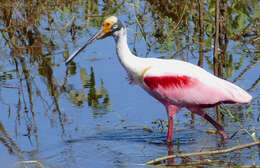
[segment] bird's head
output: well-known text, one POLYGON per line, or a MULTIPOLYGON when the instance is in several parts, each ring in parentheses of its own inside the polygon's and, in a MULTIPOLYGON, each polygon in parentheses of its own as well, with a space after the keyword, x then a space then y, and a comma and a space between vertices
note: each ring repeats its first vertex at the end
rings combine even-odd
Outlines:
POLYGON ((112 16, 108 17, 108 18, 104 20, 103 25, 103 32, 105 34, 97 39, 102 39, 108 36, 112 35, 118 31, 122 28, 124 27, 122 23, 118 18, 114 16, 112 16))
POLYGON ((73 53, 66 61, 66 65, 72 61, 82 50, 95 41, 101 39, 103 39, 109 36, 113 35, 114 37, 117 36, 117 32, 123 28, 124 27, 122 23, 118 18, 114 16, 109 16, 111 17, 106 18, 103 22, 101 29, 92 37, 80 48, 73 53))

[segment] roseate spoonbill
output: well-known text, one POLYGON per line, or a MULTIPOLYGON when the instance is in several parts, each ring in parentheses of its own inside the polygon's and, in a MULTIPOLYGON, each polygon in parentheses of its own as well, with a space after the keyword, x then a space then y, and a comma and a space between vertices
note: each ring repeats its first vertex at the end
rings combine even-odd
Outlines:
POLYGON ((165 106, 168 116, 168 133, 166 141, 171 143, 173 136, 173 122, 176 115, 180 109, 184 107, 196 114, 204 118, 212 124, 217 129, 223 140, 227 140, 227 136, 222 126, 204 112, 204 108, 212 107, 224 103, 230 104, 239 103, 245 104, 250 102, 252 98, 251 95, 239 87, 225 80, 219 78, 199 67, 190 63, 178 60, 170 59, 146 58, 141 58, 132 54, 128 47, 127 40, 127 30, 119 19, 113 15, 104 20, 102 28, 82 47, 75 51, 66 61, 66 65, 82 50, 91 43, 98 39, 102 39, 111 35, 115 38, 117 55, 120 62, 126 70, 132 83, 140 86, 148 93, 159 101, 165 106))

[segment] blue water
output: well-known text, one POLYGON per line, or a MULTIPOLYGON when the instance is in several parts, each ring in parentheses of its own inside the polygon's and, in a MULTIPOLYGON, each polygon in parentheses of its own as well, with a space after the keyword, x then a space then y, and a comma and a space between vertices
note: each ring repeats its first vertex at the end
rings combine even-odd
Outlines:
MULTIPOLYGON (((20 163, 16 161, 38 160, 46 167, 93 167, 145 167, 143 163, 162 156, 166 156, 171 148, 163 142, 167 134, 166 129, 160 130, 152 122, 159 119, 167 121, 167 116, 163 106, 137 86, 129 84, 126 73, 117 59, 114 41, 111 37, 97 41, 82 52, 74 60, 76 67, 70 66, 66 67, 62 53, 67 51, 65 45, 69 46, 69 54, 78 47, 82 45, 91 35, 84 30, 76 41, 71 41, 67 33, 63 40, 59 35, 54 41, 58 46, 56 50, 45 59, 52 57, 52 73, 51 78, 56 96, 52 96, 48 79, 40 74, 38 63, 30 63, 28 56, 25 63, 29 70, 31 86, 32 104, 30 104, 30 95, 21 65, 19 64, 19 72, 15 72, 15 64, 10 64, 10 49, 2 43, 1 53, 5 53, 1 60, 1 71, 12 75, 10 79, 1 80, 0 99, 1 105, 0 122, 3 126, 0 133, 0 138, 5 139, 0 141, 0 163, 5 167, 10 167, 20 163), (108 93, 109 99, 108 104, 103 104, 104 96, 98 99, 99 103, 97 107, 88 106, 88 95, 91 89, 82 79, 83 71, 90 79, 92 66, 95 80, 95 89, 108 93), (78 106, 72 96, 76 91, 82 98, 78 106), (66 77, 66 68, 76 68, 74 74, 71 69, 66 77), (143 127, 150 128, 152 132, 147 131, 143 127), (104 89, 100 89, 102 85, 104 89)), ((190 113, 183 108, 176 118, 174 134, 174 144, 173 149, 175 153, 187 153, 220 149, 219 145, 221 141, 219 135, 210 135, 205 132, 209 129, 215 129, 208 123, 196 116, 195 123, 191 124, 190 113)), ((255 147, 238 152, 214 156, 208 158, 227 162, 233 161, 239 165, 259 165, 259 155, 255 147)), ((252 105, 252 116, 247 121, 241 120, 242 126, 247 129, 256 128, 256 136, 259 137, 259 122, 257 118, 259 114, 259 85, 250 91, 254 98, 252 105)), ((259 62, 236 83, 243 88, 249 88, 260 75, 259 62)), ((224 149, 239 144, 253 142, 249 135, 240 130, 234 137, 224 144, 224 149)), ((234 122, 231 117, 225 116, 224 126, 229 137, 239 130, 239 123, 234 122)), ((136 43, 138 53, 144 56, 146 52, 146 42, 142 39, 136 43)), ((134 24, 129 29, 128 37, 130 49, 133 49, 134 24)), ((251 61, 247 57, 244 64, 229 80, 231 81, 236 78, 251 61)), ((232 107, 241 115, 245 115, 249 105, 232 107)), ((162 55, 152 50, 149 56, 158 58, 162 55)), ((189 62, 197 63, 197 59, 188 53, 189 62)), ((215 109, 209 109, 208 113, 215 116, 215 109)), ((240 59, 241 55, 234 54, 234 60, 240 59)), ((43 20, 41 30, 48 24, 43 20)), ((122 20, 127 20, 126 15, 121 15, 122 20)), ((98 29, 90 29, 92 35, 98 29)), ((205 69, 211 71, 205 61, 205 69)), ((80 19, 75 22, 81 24, 80 19)), ((210 57, 211 52, 205 55, 210 57)), ((180 158, 175 160, 180 163, 180 158)), ((199 161, 196 157, 194 160, 199 161)))

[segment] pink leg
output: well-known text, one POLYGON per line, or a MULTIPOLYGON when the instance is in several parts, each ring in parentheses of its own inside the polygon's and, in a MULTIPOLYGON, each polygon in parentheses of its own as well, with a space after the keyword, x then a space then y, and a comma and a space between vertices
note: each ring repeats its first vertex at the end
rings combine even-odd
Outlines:
POLYGON ((172 105, 166 105, 166 108, 168 116, 168 132, 166 141, 170 143, 171 141, 172 143, 173 137, 173 125, 174 119, 179 110, 179 107, 172 105))
POLYGON ((228 138, 222 126, 213 119, 202 110, 204 109, 198 108, 188 108, 190 111, 198 115, 199 115, 211 123, 218 131, 221 136, 223 141, 226 141, 228 138))
MULTIPOLYGON (((175 154, 174 153, 173 147, 173 143, 169 142, 168 145, 168 156, 175 154)), ((174 165, 174 158, 170 158, 169 160, 168 158, 168 165, 174 165)))

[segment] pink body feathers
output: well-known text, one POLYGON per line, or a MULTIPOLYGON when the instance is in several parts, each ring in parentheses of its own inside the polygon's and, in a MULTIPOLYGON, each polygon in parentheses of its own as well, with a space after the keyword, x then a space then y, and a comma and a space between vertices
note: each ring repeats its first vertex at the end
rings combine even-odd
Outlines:
POLYGON ((231 103, 229 104, 238 103, 247 103, 251 101, 251 96, 242 89, 233 84, 221 79, 217 79, 220 81, 217 81, 218 87, 206 84, 199 80, 195 78, 187 76, 179 76, 148 76, 144 78, 145 87, 152 93, 159 96, 158 99, 168 100, 170 104, 173 104, 181 106, 194 106, 209 107, 214 106, 221 103, 231 103))

